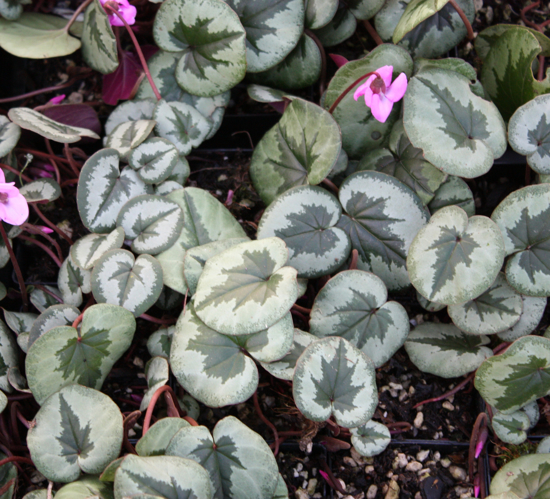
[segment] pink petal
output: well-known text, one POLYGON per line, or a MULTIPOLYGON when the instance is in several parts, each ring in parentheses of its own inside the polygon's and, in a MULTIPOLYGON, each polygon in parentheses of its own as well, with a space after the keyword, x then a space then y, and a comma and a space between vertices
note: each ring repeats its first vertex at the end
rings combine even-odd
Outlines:
POLYGON ((401 73, 387 89, 385 93, 386 98, 395 103, 401 99, 402 99, 407 89, 407 78, 405 73, 401 73))
POLYGON ((367 81, 359 86, 356 90, 354 94, 354 99, 357 101, 360 96, 365 95, 365 93, 368 89, 370 92, 370 86, 372 82, 376 77, 376 75, 371 75, 367 80, 367 81))
POLYGON ((55 104, 60 104, 65 98, 65 94, 64 94, 54 97, 48 101, 48 103, 55 104))
POLYGON ((337 66, 339 68, 343 66, 349 62, 346 58, 340 55, 336 54, 329 54, 329 56, 337 66))
POLYGON ((391 111, 394 103, 389 100, 382 94, 374 94, 372 98, 372 103, 370 107, 373 116, 381 123, 385 123, 391 111))
POLYGON ((376 72, 383 80, 387 88, 390 86, 392 82, 393 70, 393 66, 384 66, 376 70, 376 72))
POLYGON ((3 169, 0 168, 0 183, 5 183, 5 175, 3 169))
POLYGON ((20 225, 24 223, 27 219, 29 214, 29 209, 28 204, 26 200, 23 195, 20 195, 16 197, 10 197, 3 205, 4 211, 4 215, 2 218, 4 221, 12 225, 20 225))
POLYGON ((8 198, 13 198, 19 196, 19 190, 18 188, 14 186, 14 182, 9 182, 11 183, 0 184, 0 192, 6 194, 7 194, 8 198))
POLYGON ((53 230, 48 227, 44 226, 35 226, 37 227, 44 233, 49 234, 53 233, 53 230))

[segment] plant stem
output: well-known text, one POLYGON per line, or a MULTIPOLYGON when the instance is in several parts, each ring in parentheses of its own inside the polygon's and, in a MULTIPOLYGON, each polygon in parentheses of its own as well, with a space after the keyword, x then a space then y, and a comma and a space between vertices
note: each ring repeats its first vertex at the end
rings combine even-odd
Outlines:
POLYGON ((463 381, 460 383, 453 389, 447 392, 440 396, 417 403, 413 408, 414 409, 420 406, 425 404, 439 401, 444 399, 453 395, 462 389, 470 382, 474 379, 475 375, 475 370, 463 381))
POLYGON ((467 36, 470 41, 474 41, 475 37, 471 24, 464 12, 457 3, 456 0, 449 0, 449 2, 457 12, 461 18, 467 30, 467 36))
POLYGON ((68 245, 72 245, 74 244, 72 240, 63 231, 49 220, 34 203, 29 203, 41 219, 53 230, 64 239, 70 244, 68 245))
POLYGON ((127 415, 124 420, 123 425, 123 445, 129 452, 133 454, 137 454, 137 453, 134 447, 130 442, 128 436, 128 432, 135 424, 137 420, 141 415, 141 411, 137 410, 127 415))
POLYGON ((151 86, 154 93, 159 102, 162 98, 159 92, 151 75, 146 61, 143 54, 140 46, 131 28, 127 22, 124 18, 119 12, 108 6, 103 6, 108 10, 119 18, 126 28, 134 44, 137 53, 145 73, 151 86))
POLYGON ((61 267, 62 263, 53 252, 50 248, 49 248, 43 243, 37 240, 27 236, 21 234, 17 236, 18 238, 36 245, 45 251, 59 267, 61 267))
POLYGON ((175 318, 162 319, 156 318, 144 313, 137 318, 143 319, 156 324, 162 324, 160 325, 169 324, 175 324, 178 320, 175 318))
POLYGON ((66 158, 59 157, 52 153, 52 154, 47 153, 40 151, 35 150, 26 148, 18 148, 18 150, 32 154, 38 156, 45 157, 49 159, 53 159, 64 163, 69 164, 69 162, 66 158))
POLYGON ((321 182, 325 185, 333 192, 337 195, 338 195, 339 191, 339 189, 332 181, 327 178, 326 178, 321 182))
POLYGON ((294 309, 298 311, 307 315, 308 315, 311 313, 311 309, 304 307, 301 306, 295 303, 292 307, 294 309))
POLYGON ((381 45, 384 43, 383 41, 375 29, 368 20, 364 20, 363 23, 369 34, 373 39, 377 45, 381 45))
POLYGON ((374 74, 377 74, 374 72, 369 72, 359 78, 344 90, 338 97, 331 106, 328 111, 331 115, 337 106, 342 100, 358 83, 374 74))
POLYGON ((5 230, 1 221, 0 222, 0 231, 5 244, 10 256, 18 281, 21 292, 23 304, 23 311, 26 312, 28 311, 28 301, 27 292, 25 284, 22 273, 12 248, 5 230))
POLYGON ((18 170, 6 164, 0 163, 0 167, 9 171, 19 176, 19 175, 27 182, 31 182, 32 180, 27 176, 23 174, 18 170))
POLYGON ((46 93, 54 92, 61 89, 66 88, 72 85, 76 82, 85 76, 81 76, 78 78, 74 78, 62 84, 54 86, 44 88, 23 94, 17 96, 6 98, 0 99, 0 103, 7 103, 16 101, 28 98, 46 93))
POLYGON ((474 471, 474 465, 476 446, 483 427, 488 425, 488 419, 486 413, 482 412, 477 416, 472 432, 470 440, 469 451, 469 460, 468 458, 469 466, 469 479, 471 483, 473 481, 474 471))
POLYGON ((320 52, 321 56, 321 69, 319 81, 319 90, 321 96, 324 93, 326 85, 326 66, 327 68, 326 52, 321 42, 315 34, 311 30, 306 28, 304 32, 308 36, 314 41, 318 48, 320 52))
POLYGON ((69 20, 65 27, 63 28, 66 33, 68 33, 70 28, 72 25, 76 20, 79 15, 93 0, 85 0, 76 10, 73 15, 69 20))
POLYGON ((33 286, 38 289, 42 290, 44 293, 48 294, 58 301, 61 305, 63 302, 62 298, 58 296, 50 290, 44 286, 39 284, 34 284, 33 286))
POLYGON ((273 451, 275 456, 277 456, 279 449, 279 439, 277 430, 275 426, 267 419, 263 413, 259 404, 258 398, 257 391, 255 391, 253 397, 254 405, 256 412, 261 420, 270 428, 273 433, 275 442, 275 447, 273 451))
POLYGON ((358 251, 357 249, 353 249, 351 255, 351 260, 348 271, 349 270, 355 270, 357 269, 358 257, 358 251))
POLYGON ((79 325, 83 318, 84 312, 83 312, 73 321, 72 326, 72 327, 76 329, 78 325, 79 325))
POLYGON ((17 456, 11 456, 4 459, 0 460, 0 467, 11 462, 18 462, 26 464, 34 465, 34 462, 30 459, 25 457, 17 456))
POLYGON ((165 385, 158 388, 153 395, 149 403, 145 416, 143 426, 142 435, 145 435, 149 429, 153 411, 158 399, 162 393, 167 392, 171 395, 175 405, 179 412, 182 412, 177 401, 177 397, 169 385, 165 385))
POLYGON ((33 234, 42 236, 46 239, 55 247, 59 261, 63 261, 63 255, 60 247, 58 243, 51 237, 40 229, 29 223, 24 223, 22 228, 33 234))
POLYGON ((76 176, 79 177, 80 173, 80 171, 73 157, 69 147, 67 143, 64 144, 64 149, 65 155, 68 160, 71 167, 76 176))

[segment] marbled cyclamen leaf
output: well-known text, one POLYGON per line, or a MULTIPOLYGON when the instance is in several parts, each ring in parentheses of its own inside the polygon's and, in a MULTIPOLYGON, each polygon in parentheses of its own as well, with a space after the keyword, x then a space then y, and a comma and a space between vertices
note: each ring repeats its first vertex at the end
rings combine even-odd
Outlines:
POLYGON ((509 283, 522 294, 529 296, 550 296, 550 184, 540 184, 525 187, 514 192, 505 198, 497 207, 491 216, 500 229, 504 238, 505 249, 508 256, 506 264, 506 277, 509 283))
POLYGON ((530 422, 528 417, 523 411, 517 411, 509 415, 507 415, 497 412, 492 418, 491 423, 493 430, 498 438, 504 442, 516 445, 523 443, 527 437, 526 431, 530 428, 530 422))
POLYGON ((16 367, 19 363, 17 346, 13 335, 4 322, 0 320, 0 389, 8 393, 12 392, 12 388, 8 381, 8 369, 11 367, 16 367))
POLYGON ((365 424, 350 430, 351 435, 351 443, 360 455, 367 457, 373 457, 383 452, 387 447, 391 440, 391 435, 389 429, 384 425, 371 419, 365 424))
POLYGON ((144 457, 158 455, 164 455, 167 447, 175 434, 181 429, 190 425, 185 419, 177 417, 166 417, 160 419, 150 427, 146 434, 142 436, 135 446, 138 455, 144 457))
POLYGON ((104 131, 107 136, 119 125, 128 121, 147 120, 151 120, 154 108, 156 104, 156 100, 152 99, 136 99, 123 102, 114 108, 105 122, 104 131))
MULTIPOLYGON (((100 480, 94 476, 83 476, 83 477, 60 488, 55 494, 58 499, 114 499, 113 493, 111 485, 100 480)), ((33 499, 48 499, 46 494, 43 498, 39 497, 33 499)))
POLYGON ((382 280, 373 274, 357 270, 342 271, 327 282, 316 297, 311 310, 310 332, 318 337, 339 336, 349 341, 369 357, 378 368, 382 365, 405 343, 410 327, 407 313, 402 305, 396 302, 387 302, 387 290, 382 280))
POLYGON ((309 29, 315 30, 321 28, 329 23, 333 18, 336 13, 339 4, 338 0, 306 0, 305 5, 305 26, 309 29))
POLYGON ((159 329, 149 336, 147 343, 147 349, 149 353, 152 357, 157 356, 162 356, 168 359, 170 355, 171 344, 173 335, 175 330, 175 326, 169 326, 164 328, 159 329))
POLYGON ((533 336, 525 336, 516 341, 502 354, 489 359, 482 364, 476 373, 475 384, 476 388, 486 402, 505 414, 510 414, 529 403, 550 393, 550 339, 533 336))
POLYGON ((76 241, 70 250, 71 256, 74 262, 80 267, 85 270, 89 270, 93 268, 101 256, 111 249, 116 249, 121 248, 124 241, 124 231, 122 227, 118 227, 109 234, 89 234, 76 241))
POLYGON ((382 279, 390 291, 406 288, 410 283, 405 264, 410 245, 417 233, 428 221, 428 212, 416 194, 398 180, 386 174, 370 171, 354 173, 342 183, 339 193, 340 201, 346 213, 338 222, 338 226, 345 230, 351 238, 352 248, 359 251, 358 268, 372 272, 382 279))
POLYGON ((348 428, 358 426, 367 422, 373 415, 378 402, 374 366, 369 358, 345 339, 336 337, 329 337, 317 341, 308 346, 297 362, 293 382, 293 395, 297 407, 308 419, 319 422, 324 421, 333 416, 338 424, 348 428))
POLYGON ((357 19, 362 20, 369 19, 375 15, 382 6, 384 2, 383 0, 349 0, 346 4, 349 9, 357 19))
POLYGON ((43 178, 41 179, 35 180, 26 184, 19 189, 20 193, 24 196, 27 202, 49 202, 54 201, 61 196, 61 188, 55 180, 50 178, 43 178))
POLYGON ((106 136, 105 143, 106 147, 114 149, 118 152, 121 158, 127 160, 129 155, 133 149, 147 139, 155 126, 156 121, 149 119, 127 121, 119 124, 106 136))
POLYGON ((5 116, 0 116, 0 159, 8 155, 15 146, 20 138, 21 133, 21 129, 17 124, 13 123, 5 116))
POLYGON ((49 307, 36 318, 29 332, 28 346, 30 347, 36 340, 46 332, 54 327, 70 325, 80 315, 80 311, 76 307, 62 304, 57 304, 49 307))
POLYGON ((349 237, 342 229, 335 227, 342 214, 341 205, 336 197, 320 187, 314 186, 299 186, 291 189, 278 196, 264 212, 258 226, 257 238, 262 239, 268 237, 279 237, 286 243, 289 253, 288 264, 297 269, 299 277, 314 278, 329 274, 341 266, 350 253, 351 247, 349 237))
POLYGON ((402 39, 405 34, 409 32, 417 26, 423 21, 427 19, 440 10, 447 4, 448 0, 411 0, 408 4, 401 18, 394 31, 392 39, 393 43, 397 43, 402 39))
POLYGON ((85 62, 93 69, 101 73, 106 74, 114 72, 117 68, 119 64, 118 60, 116 39, 107 14, 103 8, 99 0, 94 0, 85 11, 84 22, 82 37, 82 55, 85 62))
POLYGON ((170 141, 160 138, 152 138, 147 140, 131 151, 128 161, 131 167, 138 171, 139 176, 145 183, 152 184, 157 184, 168 178, 179 157, 177 149, 170 141))
POLYGON ((439 210, 447 206, 454 205, 463 209, 469 217, 475 216, 475 203, 473 194, 466 182, 459 177, 450 174, 437 190, 433 199, 428 205, 430 211, 433 215, 439 210))
MULTIPOLYGON (((497 24, 488 27, 482 31, 476 36, 475 45, 476 54, 484 61, 491 47, 500 36, 510 29, 517 27, 517 25, 511 24, 497 24)), ((524 30, 528 31, 536 37, 540 44, 542 49, 541 55, 550 56, 550 39, 543 33, 535 29, 522 26, 524 30)))
POLYGON ((332 47, 345 41, 351 37, 355 33, 357 26, 357 19, 343 3, 339 3, 336 13, 330 22, 326 25, 319 29, 314 30, 314 33, 321 42, 324 47, 332 47))
POLYGON ((170 368, 167 359, 163 357, 154 357, 148 361, 145 367, 145 371, 148 387, 145 391, 140 406, 140 411, 146 411, 153 396, 157 390, 168 382, 170 372, 170 368))
POLYGON ((83 299, 82 295, 91 292, 91 271, 80 268, 73 260, 70 253, 64 261, 59 270, 58 277, 58 286, 64 303, 70 305, 77 307, 82 304, 83 299))
POLYGON ((505 251, 504 244, 499 227, 490 218, 479 216, 468 218, 464 210, 456 206, 446 206, 433 215, 429 223, 418 232, 411 245, 407 259, 407 266, 412 284, 420 294, 429 300, 448 305, 456 305, 475 298, 488 289, 496 278, 504 260, 505 251))
POLYGON ((520 295, 523 303, 522 313, 518 322, 511 328, 497 334, 499 338, 504 341, 514 341, 519 338, 530 334, 534 331, 542 319, 547 303, 547 297, 531 297, 520 295))

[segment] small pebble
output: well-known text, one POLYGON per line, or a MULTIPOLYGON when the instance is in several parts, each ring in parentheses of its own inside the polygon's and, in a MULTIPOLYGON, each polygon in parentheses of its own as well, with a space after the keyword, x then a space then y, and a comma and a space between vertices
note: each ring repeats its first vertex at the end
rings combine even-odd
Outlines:
POLYGON ((303 470, 303 465, 302 463, 298 463, 296 467, 296 471, 300 472, 301 471, 303 470))
POLYGON ((374 466, 370 465, 367 465, 364 470, 366 475, 374 472, 374 466))
POLYGON ((366 499, 375 499, 378 491, 378 487, 375 485, 373 484, 369 486, 366 496, 366 499))
POLYGON ((434 454, 434 461, 438 462, 441 459, 441 455, 439 451, 436 451, 434 454))
POLYGON ((358 465, 362 465, 367 463, 366 462, 363 457, 363 456, 360 455, 354 447, 352 447, 350 451, 351 457, 358 465))
POLYGON ((448 458, 444 458, 440 460, 440 462, 441 466, 445 468, 449 468, 450 464, 451 466, 451 462, 448 458))
POLYGON ((302 488, 305 489, 307 489, 308 485, 308 481, 306 480, 304 480, 302 484, 302 488))
POLYGON ((453 465, 449 467, 449 471, 453 477, 457 480, 462 481, 466 481, 467 479, 467 472, 462 468, 453 465))
POLYGON ((348 456, 345 456, 343 459, 344 464, 345 464, 350 467, 357 467, 357 462, 356 464, 355 460, 348 456))
POLYGON ((395 458, 393 463, 392 465, 392 469, 403 468, 407 465, 408 461, 406 454, 402 453, 398 453, 397 457, 395 458))
POLYGON ((313 495, 317 486, 318 482, 318 480, 314 478, 310 479, 307 486, 307 490, 308 494, 313 495))
POLYGON ((417 472, 421 470, 423 466, 420 462, 416 461, 412 461, 408 463, 405 469, 407 471, 417 472))
POLYGON ((402 402, 408 397, 408 393, 404 390, 402 390, 399 395, 398 401, 402 402))
POLYGON ((390 388, 397 390, 402 390, 403 388, 402 384, 399 384, 391 382, 389 384, 390 388))
POLYGON ((418 491, 415 495, 414 499, 423 499, 422 496, 423 495, 419 492, 418 491))
POLYGON ((447 410, 452 411, 455 409, 453 405, 449 401, 445 401, 442 403, 442 407, 447 410))
POLYGON ((295 498, 298 499, 307 499, 309 498, 309 494, 304 490, 300 488, 301 489, 297 489, 295 493, 295 498))
POLYGON ((414 420, 414 427, 419 428, 422 426, 424 420, 424 416, 422 412, 418 412, 414 420))
POLYGON ((400 488, 397 482, 393 480, 391 480, 389 484, 389 487, 387 492, 385 496, 385 499, 399 499, 400 488))
POLYGON ((430 451, 428 450, 422 450, 417 453, 416 457, 418 461, 423 462, 428 458, 430 451))

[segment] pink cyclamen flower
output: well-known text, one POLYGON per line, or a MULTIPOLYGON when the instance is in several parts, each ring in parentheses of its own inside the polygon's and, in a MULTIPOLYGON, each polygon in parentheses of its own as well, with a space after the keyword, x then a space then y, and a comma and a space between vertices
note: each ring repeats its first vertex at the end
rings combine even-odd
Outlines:
POLYGON ((64 94, 54 97, 48 101, 49 104, 53 104, 56 105, 61 103, 65 98, 65 94, 64 94))
POLYGON ((27 201, 24 196, 20 194, 19 189, 14 186, 15 182, 6 183, 4 173, 0 168, 0 220, 4 221, 12 225, 21 225, 27 220, 29 213, 29 209, 27 201))
POLYGON ((53 233, 53 230, 48 227, 44 226, 35 226, 39 229, 44 233, 46 234, 50 234, 53 233))
POLYGON ((366 82, 358 87, 354 94, 355 100, 364 95, 366 105, 370 108, 373 116, 379 121, 383 123, 387 120, 394 104, 404 97, 407 87, 407 78, 405 73, 401 73, 392 83, 393 66, 383 66, 375 71, 374 74, 369 77, 366 82))
MULTIPOLYGON (((107 3, 109 7, 111 7, 118 11, 118 12, 130 26, 135 23, 135 19, 137 12, 136 6, 130 5, 129 0, 100 0, 101 5, 105 5, 107 3)), ((112 26, 124 26, 124 24, 116 14, 110 14, 110 11, 106 11, 109 15, 109 21, 112 26)))

